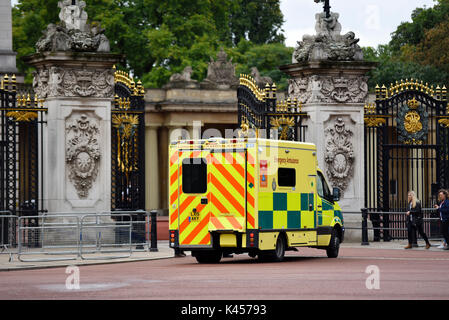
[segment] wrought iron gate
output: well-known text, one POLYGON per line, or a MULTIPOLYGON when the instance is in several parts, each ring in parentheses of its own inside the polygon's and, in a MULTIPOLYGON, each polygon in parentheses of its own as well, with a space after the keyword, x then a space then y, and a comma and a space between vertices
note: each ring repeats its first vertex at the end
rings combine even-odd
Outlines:
POLYGON ((271 87, 268 83, 264 90, 259 88, 254 80, 251 76, 241 75, 238 90, 238 116, 239 126, 244 133, 251 129, 257 132, 258 137, 265 130, 265 138, 278 138, 281 140, 287 140, 304 142, 307 126, 302 123, 307 117, 307 113, 302 112, 302 104, 297 101, 297 99, 277 102, 277 89, 274 83, 271 87))
MULTIPOLYGON (((376 86, 376 100, 374 104, 366 104, 365 109, 365 206, 370 210, 380 212, 406 212, 407 198, 408 191, 415 191, 422 204, 422 208, 432 208, 436 201, 437 189, 449 187, 449 112, 446 87, 434 87, 415 80, 407 80, 398 82, 388 88, 376 86)), ((407 238, 406 230, 394 230, 406 228, 405 216, 400 214, 385 215, 372 217, 373 223, 378 225, 381 221, 384 228, 393 228, 393 230, 383 230, 383 240, 407 238)), ((428 225, 427 232, 431 234, 439 232, 428 225)), ((425 216, 431 217, 431 209, 425 216)))
POLYGON ((140 82, 136 84, 132 78, 128 73, 121 71, 115 71, 115 101, 112 113, 112 203, 112 210, 133 210, 145 209, 145 134, 144 111, 145 106, 144 97, 144 89, 140 82))
MULTIPOLYGON (((44 211, 42 166, 43 162, 43 146, 42 142, 44 138, 43 126, 46 122, 45 117, 47 110, 43 106, 44 101, 29 93, 17 92, 15 75, 9 78, 6 74, 0 84, 0 211, 10 211, 13 215, 24 216, 34 216, 44 211)), ((9 226, 5 224, 1 226, 5 239, 1 239, 3 243, 15 243, 15 239, 10 239, 16 235, 9 230, 14 230, 14 226, 9 226)), ((2 223, 6 221, 12 222, 14 220, 2 219, 2 223)))

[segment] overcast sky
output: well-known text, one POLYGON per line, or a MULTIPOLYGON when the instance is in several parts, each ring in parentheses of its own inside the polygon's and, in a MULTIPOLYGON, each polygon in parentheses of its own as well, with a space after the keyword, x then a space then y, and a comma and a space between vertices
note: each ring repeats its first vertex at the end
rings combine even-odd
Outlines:
MULTIPOLYGON (((340 21, 343 29, 342 34, 353 30, 358 38, 360 38, 360 45, 377 47, 378 44, 385 44, 389 42, 391 38, 391 33, 395 31, 400 22, 411 21, 411 14, 414 9, 418 7, 431 7, 436 3, 432 0, 330 0, 331 10, 340 14, 340 21)), ((286 44, 289 46, 296 46, 296 42, 302 39, 303 34, 315 34, 315 14, 319 12, 323 11, 323 3, 318 4, 311 0, 281 0, 281 9, 284 15, 285 22, 284 27, 286 38, 286 44)))
MULTIPOLYGON (((357 38, 360 38, 360 46, 376 46, 379 44, 385 44, 389 42, 391 33, 394 32, 399 24, 404 21, 411 21, 411 13, 415 8, 425 6, 429 7, 434 5, 434 0, 330 0, 331 10, 340 14, 340 22, 342 25, 343 33, 354 31, 357 38)), ((317 4, 312 0, 281 0, 281 8, 284 15, 285 22, 284 27, 286 38, 286 45, 295 47, 297 41, 302 40, 303 34, 315 34, 314 28, 315 24, 315 14, 322 11, 322 4, 317 4)), ((13 5, 17 3, 17 0, 12 0, 13 5)), ((88 6, 90 0, 85 0, 88 6)))

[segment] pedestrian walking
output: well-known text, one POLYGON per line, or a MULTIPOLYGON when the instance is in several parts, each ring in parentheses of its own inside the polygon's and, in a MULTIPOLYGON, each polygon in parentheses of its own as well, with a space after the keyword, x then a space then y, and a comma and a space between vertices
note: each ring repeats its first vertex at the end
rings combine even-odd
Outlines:
MULTIPOLYGON (((440 244, 441 245, 436 248, 440 249, 444 249, 447 245, 445 240, 442 240, 444 241, 440 244)), ((441 226, 440 224, 440 227, 442 230, 441 226)))
POLYGON ((441 189, 438 194, 438 198, 440 203, 437 205, 435 205, 435 209, 437 209, 440 215, 441 225, 441 229, 446 245, 443 249, 444 250, 449 250, 449 197, 449 193, 447 190, 441 189))
POLYGON ((408 245, 404 249, 412 249, 413 245, 417 241, 416 236, 417 231, 422 237, 426 243, 426 249, 430 249, 431 245, 426 234, 424 230, 423 216, 421 204, 416 195, 414 191, 410 191, 408 194, 408 201, 409 211, 405 214, 407 214, 408 241, 408 245))

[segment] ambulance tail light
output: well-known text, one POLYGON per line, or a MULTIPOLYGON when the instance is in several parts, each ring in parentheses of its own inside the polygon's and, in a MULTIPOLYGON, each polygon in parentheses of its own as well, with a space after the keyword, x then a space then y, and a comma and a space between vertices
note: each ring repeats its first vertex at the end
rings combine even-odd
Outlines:
POLYGON ((250 233, 250 246, 253 247, 254 247, 254 233, 250 233))
POLYGON ((177 241, 176 232, 175 230, 170 230, 170 247, 175 247, 175 245, 177 241))

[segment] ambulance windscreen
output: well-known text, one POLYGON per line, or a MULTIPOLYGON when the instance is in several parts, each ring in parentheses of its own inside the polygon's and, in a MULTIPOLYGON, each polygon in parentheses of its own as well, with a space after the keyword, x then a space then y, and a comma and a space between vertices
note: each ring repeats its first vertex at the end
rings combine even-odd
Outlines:
POLYGON ((190 194, 203 194, 207 192, 207 163, 206 159, 202 158, 196 158, 194 159, 190 158, 188 159, 184 159, 182 165, 182 189, 183 193, 190 194))

